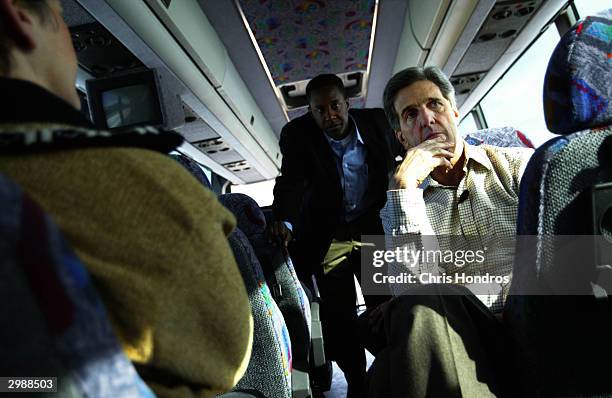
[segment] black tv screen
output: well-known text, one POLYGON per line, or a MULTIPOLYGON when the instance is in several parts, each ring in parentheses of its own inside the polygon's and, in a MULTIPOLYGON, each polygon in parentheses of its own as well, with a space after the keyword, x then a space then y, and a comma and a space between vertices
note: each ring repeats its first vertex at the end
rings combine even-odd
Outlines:
POLYGON ((159 126, 163 124, 163 120, 154 72, 149 70, 113 77, 86 81, 92 119, 95 125, 100 128, 111 129, 142 125, 148 125, 159 126))
POLYGON ((133 86, 122 87, 102 92, 102 101, 106 123, 109 128, 114 128, 140 124, 145 124, 157 117, 157 106, 156 101, 152 101, 156 94, 149 85, 131 85, 133 86))

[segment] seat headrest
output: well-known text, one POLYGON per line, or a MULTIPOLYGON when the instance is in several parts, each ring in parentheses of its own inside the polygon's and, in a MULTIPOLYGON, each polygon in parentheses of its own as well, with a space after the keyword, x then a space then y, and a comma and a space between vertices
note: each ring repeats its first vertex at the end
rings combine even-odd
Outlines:
POLYGON ((534 148, 533 144, 521 131, 509 126, 504 127, 490 128, 478 130, 465 136, 465 141, 469 144, 477 146, 482 144, 486 144, 501 147, 521 147, 534 148))
POLYGON ((261 209, 255 200, 247 195, 239 193, 229 193, 218 196, 220 203, 233 213, 236 218, 238 228, 242 230, 249 239, 254 236, 265 232, 266 226, 266 219, 261 209))
POLYGON ((594 16, 590 16, 579 22, 564 34, 554 51, 547 68, 544 85, 544 110, 546 122, 549 130, 557 134, 567 134, 591 128, 602 127, 612 124, 612 83, 612 8, 594 16))
POLYGON ((170 156, 181 164, 185 168, 203 185, 207 188, 212 190, 211 184, 206 175, 199 166, 197 162, 190 158, 182 154, 170 154, 170 156))

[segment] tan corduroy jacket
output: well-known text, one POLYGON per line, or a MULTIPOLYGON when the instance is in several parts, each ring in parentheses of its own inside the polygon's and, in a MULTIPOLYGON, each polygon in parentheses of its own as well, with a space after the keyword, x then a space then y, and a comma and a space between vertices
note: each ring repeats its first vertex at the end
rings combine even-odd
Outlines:
MULTIPOLYGON (((0 156, 0 171, 17 182, 52 216, 79 257, 89 270, 111 317, 111 321, 128 357, 137 364, 144 379, 160 397, 210 397, 231 388, 243 374, 249 361, 253 329, 251 311, 244 285, 226 238, 236 224, 233 216, 219 204, 213 193, 207 190, 174 160, 154 151, 132 148, 92 148, 0 156)), ((0 134, 9 127, 0 125, 0 134)))

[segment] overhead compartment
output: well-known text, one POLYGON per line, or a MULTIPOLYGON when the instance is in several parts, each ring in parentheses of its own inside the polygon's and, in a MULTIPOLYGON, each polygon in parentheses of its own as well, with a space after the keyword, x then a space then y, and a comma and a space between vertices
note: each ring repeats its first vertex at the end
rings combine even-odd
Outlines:
POLYGON ((216 120, 206 120, 232 148, 242 155, 246 161, 266 179, 274 178, 278 173, 280 162, 280 153, 276 136, 234 67, 223 45, 196 1, 172 1, 168 9, 160 0, 106 0, 107 4, 120 16, 161 59, 174 74, 194 94, 184 96, 183 100, 194 110, 201 108, 193 101, 200 101, 216 120), (214 126, 217 121, 223 126, 214 126))
POLYGON ((395 63, 394 72, 413 66, 437 66, 442 69, 448 61, 471 17, 478 4, 491 3, 495 0, 409 0, 403 31, 395 63))
POLYGON ((427 58, 450 3, 450 0, 410 0, 408 4, 404 25, 393 71, 395 73, 405 68, 413 66, 423 66, 427 58))
POLYGON ((472 110, 523 53, 533 41, 563 8, 568 6, 567 0, 528 0, 511 2, 497 2, 490 10, 478 32, 474 32, 473 39, 469 46, 465 50, 462 58, 453 69, 453 84, 462 80, 477 78, 473 84, 467 86, 464 93, 458 91, 457 100, 460 113, 465 115, 472 110), (493 53, 498 52, 487 59, 480 61, 477 54, 485 52, 493 53))

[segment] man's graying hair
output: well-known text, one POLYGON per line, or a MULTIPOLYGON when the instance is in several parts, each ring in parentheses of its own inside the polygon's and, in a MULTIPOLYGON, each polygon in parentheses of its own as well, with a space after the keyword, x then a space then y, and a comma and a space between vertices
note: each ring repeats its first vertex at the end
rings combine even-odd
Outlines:
POLYGON ((394 102, 400 90, 416 82, 425 80, 430 81, 436 85, 440 90, 442 94, 451 104, 454 108, 456 107, 455 96, 455 92, 453 87, 446 75, 437 67, 433 66, 427 67, 411 67, 403 70, 395 74, 388 82, 385 88, 383 96, 383 104, 385 113, 390 124, 394 131, 400 131, 399 115, 395 111, 394 106, 394 102))
MULTIPOLYGON (((11 43, 9 41, 8 36, 5 30, 5 26, 4 18, 0 15, 0 73, 5 74, 9 72, 11 62, 9 54, 10 54, 11 43)), ((41 22, 45 23, 51 14, 51 9, 49 4, 49 0, 16 0, 20 5, 30 11, 38 17, 41 22)))

